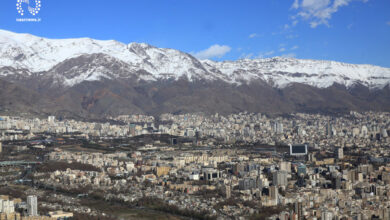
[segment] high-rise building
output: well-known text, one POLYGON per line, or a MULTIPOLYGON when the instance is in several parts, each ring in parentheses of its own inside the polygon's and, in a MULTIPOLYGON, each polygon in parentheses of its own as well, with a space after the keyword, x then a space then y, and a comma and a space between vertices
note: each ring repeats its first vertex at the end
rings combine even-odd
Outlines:
POLYGON ((339 159, 343 159, 344 155, 343 152, 343 148, 337 148, 337 152, 336 152, 338 160, 339 159))
POLYGON ((190 137, 194 137, 195 136, 195 132, 193 128, 187 128, 185 134, 186 136, 190 137))
POLYGON ((315 162, 316 160, 314 153, 310 153, 309 155, 308 153, 308 160, 312 162, 315 162))
POLYGON ((287 179, 287 175, 288 175, 286 171, 278 171, 273 173, 273 185, 278 186, 287 186, 288 182, 287 179))
POLYGON ((304 219, 303 212, 302 202, 298 201, 296 202, 295 203, 295 213, 297 214, 297 218, 298 220, 302 220, 304 219))
POLYGON ((54 123, 55 121, 55 116, 48 116, 48 123, 54 123))
POLYGON ((278 121, 277 121, 273 123, 272 126, 273 131, 277 134, 282 134, 283 132, 283 123, 282 123, 278 121))
POLYGON ((306 165, 301 163, 297 168, 297 172, 298 176, 305 176, 307 171, 305 170, 307 170, 306 165))
POLYGON ((27 198, 27 212, 29 216, 38 216, 37 200, 37 196, 33 195, 29 195, 27 198))
POLYGON ((256 179, 254 178, 245 178, 241 180, 239 180, 239 189, 242 190, 247 190, 252 189, 257 187, 256 183, 256 179))
POLYGON ((276 130, 278 134, 282 134, 283 132, 283 123, 279 122, 277 122, 276 129, 276 130))
POLYGON ((270 199, 276 201, 277 204, 278 202, 278 188, 275 186, 271 186, 270 189, 270 194, 269 192, 270 196, 270 199))
POLYGON ((333 189, 340 189, 342 185, 342 176, 338 175, 340 176, 337 176, 332 179, 333 189))
POLYGON ((231 196, 231 186, 230 185, 226 185, 225 187, 226 193, 225 191, 226 195, 226 199, 229 199, 231 196))
POLYGON ((283 161, 282 160, 279 164, 279 168, 281 171, 285 171, 289 173, 291 173, 291 162, 283 161))
POLYGON ((357 171, 360 172, 361 172, 366 175, 367 175, 374 171, 373 165, 371 164, 360 164, 358 167, 357 171))
POLYGON ((382 137, 387 138, 388 137, 388 133, 386 129, 384 127, 383 129, 382 127, 381 132, 382 137))
POLYGON ((330 122, 328 121, 327 125, 326 126, 326 136, 330 137, 331 135, 332 137, 332 126, 330 122))
POLYGON ((333 213, 328 211, 323 211, 321 214, 321 219, 324 220, 332 220, 333 218, 333 213))
POLYGON ((352 129, 352 136, 355 137, 359 136, 360 132, 360 129, 356 127, 352 129))
POLYGON ((129 132, 131 136, 135 136, 136 134, 136 128, 135 130, 136 125, 134 124, 130 124, 129 127, 129 132))
POLYGON ((7 214, 14 213, 15 211, 15 209, 14 202, 10 200, 4 200, 0 199, 0 202, 1 212, 7 214))
POLYGON ((366 137, 368 133, 368 129, 367 126, 363 125, 361 129, 361 137, 366 137))

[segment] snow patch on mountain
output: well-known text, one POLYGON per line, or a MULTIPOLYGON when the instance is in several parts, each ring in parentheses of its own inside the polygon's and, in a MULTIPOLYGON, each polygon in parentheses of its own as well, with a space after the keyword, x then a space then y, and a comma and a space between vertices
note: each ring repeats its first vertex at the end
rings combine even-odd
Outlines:
POLYGON ((51 75, 57 83, 61 83, 65 86, 72 86, 85 81, 96 81, 105 79, 124 78, 133 77, 135 73, 140 72, 146 73, 137 76, 141 79, 154 81, 160 79, 172 78, 177 79, 184 77, 190 80, 200 79, 209 81, 218 80, 236 84, 249 83, 255 80, 261 80, 275 87, 283 88, 294 83, 301 83, 321 88, 325 88, 337 83, 350 87, 358 83, 373 88, 382 88, 390 83, 390 69, 371 65, 357 65, 331 61, 311 60, 306 60, 291 58, 243 59, 243 60, 219 62, 208 60, 198 60, 189 54, 173 49, 159 48, 143 43, 135 43, 125 44, 112 40, 96 40, 88 38, 70 39, 48 39, 26 34, 21 34, 0 30, 0 67, 11 67, 17 69, 27 69, 26 74, 40 72, 51 75), (73 66, 65 71, 59 71, 58 66, 70 59, 95 54, 104 54, 108 57, 93 60, 87 65, 73 66), (115 66, 108 65, 115 62, 115 66))
POLYGON ((337 83, 350 87, 357 83, 362 84, 371 88, 382 88, 390 82, 390 69, 371 65, 362 65, 350 64, 332 61, 312 60, 307 60, 291 58, 273 57, 275 58, 257 59, 247 59, 235 61, 231 61, 217 62, 208 60, 202 61, 209 68, 217 69, 225 74, 234 82, 243 80, 247 82, 256 79, 261 79, 267 82, 273 83, 275 87, 283 88, 293 83, 301 83, 321 88, 325 88, 337 83))

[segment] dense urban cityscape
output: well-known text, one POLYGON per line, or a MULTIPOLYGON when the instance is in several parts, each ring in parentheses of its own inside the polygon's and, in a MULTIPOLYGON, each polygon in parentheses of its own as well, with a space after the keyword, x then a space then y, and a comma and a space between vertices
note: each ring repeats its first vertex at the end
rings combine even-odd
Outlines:
POLYGON ((77 0, 0 0, 0 220, 390 220, 390 0, 379 0, 151 0, 82 1, 77 0))
POLYGON ((143 115, 124 115, 108 118, 103 122, 80 121, 57 118, 53 115, 46 118, 34 118, 7 116, 0 116, 1 145, 0 151, 0 219, 189 219, 321 219, 325 220, 340 219, 390 219, 390 165, 390 113, 380 112, 352 112, 344 115, 328 115, 296 113, 277 117, 245 112, 231 115, 185 114, 179 115, 163 114, 158 117, 143 115))

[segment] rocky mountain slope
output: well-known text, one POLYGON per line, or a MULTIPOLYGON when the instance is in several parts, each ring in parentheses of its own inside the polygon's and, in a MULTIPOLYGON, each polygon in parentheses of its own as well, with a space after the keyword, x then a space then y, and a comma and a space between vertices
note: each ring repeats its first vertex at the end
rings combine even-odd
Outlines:
MULTIPOLYGON (((297 111, 326 112, 335 112, 353 110, 390 110, 390 97, 389 93, 390 69, 376 66, 349 64, 331 61, 305 60, 290 58, 247 59, 243 60, 218 62, 209 60, 199 60, 187 53, 172 49, 158 48, 142 43, 125 44, 115 41, 103 41, 86 38, 76 39, 46 39, 27 34, 19 34, 0 30, 0 69, 1 89, 8 91, 0 94, 4 100, 14 96, 7 83, 18 87, 19 106, 34 104, 34 108, 25 108, 28 111, 84 117, 102 117, 108 115, 139 113, 158 114, 164 112, 192 112, 196 111, 228 113, 242 111, 277 113, 285 113, 297 111), (22 98, 24 91, 30 102, 22 98)), ((2 101, 2 109, 19 111, 24 108, 16 108, 2 101)))

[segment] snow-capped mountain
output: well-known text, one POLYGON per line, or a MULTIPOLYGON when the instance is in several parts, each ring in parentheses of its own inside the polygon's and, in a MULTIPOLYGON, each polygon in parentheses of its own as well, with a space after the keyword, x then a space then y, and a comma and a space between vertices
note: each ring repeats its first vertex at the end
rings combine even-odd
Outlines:
POLYGON ((229 113, 242 111, 271 113, 312 112, 338 113, 353 110, 366 110, 390 111, 390 69, 369 65, 358 65, 329 61, 307 60, 279 57, 263 59, 249 59, 219 62, 208 60, 198 60, 190 54, 172 49, 159 48, 143 43, 124 44, 116 41, 103 41, 86 38, 74 39, 50 39, 37 37, 29 34, 19 34, 0 30, 0 112, 29 112, 35 114, 53 114, 72 117, 97 118, 113 115, 139 113, 153 114, 190 112, 229 113))
POLYGON ((275 58, 257 59, 252 60, 248 59, 235 61, 216 62, 208 60, 202 62, 213 69, 217 69, 235 81, 239 79, 247 82, 253 79, 260 78, 279 88, 283 88, 292 83, 300 83, 309 85, 320 88, 326 88, 336 83, 350 87, 357 83, 362 84, 370 88, 382 88, 390 82, 390 68, 383 68, 378 66, 368 65, 362 65, 350 64, 332 61, 312 60, 308 60, 291 58, 273 57, 275 58))
MULTIPOLYGON (((186 53, 171 49, 164 49, 158 48, 142 43, 131 43, 127 45, 119 42, 110 40, 108 41, 95 40, 87 38, 73 39, 66 39, 62 40, 41 38, 28 34, 18 34, 6 31, 0 31, 0 67, 12 67, 16 69, 27 69, 33 72, 48 72, 57 65, 69 59, 92 54, 105 54, 127 64, 130 72, 135 72, 141 70, 148 72, 147 76, 143 77, 144 80, 154 80, 159 78, 174 77, 179 77, 185 75, 189 78, 212 78, 203 67, 199 61, 186 53)), ((85 80, 91 80, 90 73, 100 77, 91 77, 97 79, 104 77, 98 69, 96 73, 88 70, 89 74, 85 74, 85 80)), ((74 76, 78 78, 74 82, 82 82, 82 76, 74 76)))
POLYGON ((48 39, 26 34, 21 34, 0 30, 0 76, 7 76, 23 70, 23 74, 32 75, 37 75, 41 77, 51 77, 55 82, 67 87, 73 86, 85 81, 96 81, 104 79, 127 78, 137 77, 147 81, 156 81, 160 79, 172 78, 177 79, 184 77, 190 80, 198 79, 210 81, 219 80, 232 84, 247 84, 255 80, 261 80, 274 87, 283 88, 293 83, 299 83, 321 88, 326 88, 336 83, 344 85, 349 88, 357 83, 372 88, 382 88, 390 83, 390 69, 371 65, 361 65, 349 64, 331 61, 306 60, 290 58, 247 59, 243 60, 218 62, 209 60, 198 60, 189 54, 173 49, 158 48, 144 43, 135 43, 125 44, 111 40, 105 41, 86 38, 72 39, 48 39), (5 71, 5 67, 14 69, 5 71))

